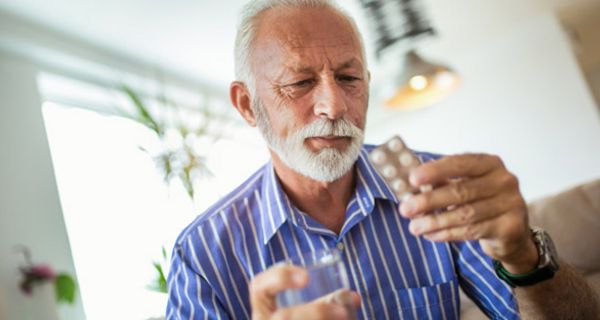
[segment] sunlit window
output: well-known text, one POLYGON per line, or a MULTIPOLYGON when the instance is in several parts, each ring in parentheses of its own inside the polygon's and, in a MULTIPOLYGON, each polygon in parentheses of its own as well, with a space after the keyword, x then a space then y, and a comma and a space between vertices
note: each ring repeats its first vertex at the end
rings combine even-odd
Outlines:
POLYGON ((152 158, 139 147, 156 146, 157 140, 155 133, 137 122, 121 117, 104 114, 75 106, 46 100, 42 107, 64 216, 86 315, 88 320, 113 319, 146 319, 163 315, 166 303, 166 294, 149 291, 148 286, 157 275, 151 262, 162 260, 161 249, 164 245, 169 255, 176 236, 199 213, 238 184, 267 160, 267 153, 256 132, 242 126, 229 130, 219 141, 206 146, 206 162, 214 177, 197 181, 199 191, 194 204, 181 184, 166 185, 152 158))

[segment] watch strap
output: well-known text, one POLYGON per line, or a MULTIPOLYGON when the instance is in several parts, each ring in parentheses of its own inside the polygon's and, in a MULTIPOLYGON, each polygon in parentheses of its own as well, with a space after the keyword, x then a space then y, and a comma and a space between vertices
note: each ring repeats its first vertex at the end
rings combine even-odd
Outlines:
POLYGON ((497 276, 503 280, 512 287, 528 286, 533 285, 546 280, 553 278, 555 271, 551 268, 547 266, 542 268, 537 268, 529 272, 522 274, 514 274, 507 271, 502 265, 500 261, 494 260, 493 263, 497 276))

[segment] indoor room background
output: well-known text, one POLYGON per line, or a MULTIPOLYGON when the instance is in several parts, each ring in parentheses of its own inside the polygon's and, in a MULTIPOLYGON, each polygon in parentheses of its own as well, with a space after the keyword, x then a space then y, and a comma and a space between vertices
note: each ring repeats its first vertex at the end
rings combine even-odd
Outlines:
MULTIPOLYGON (((154 319, 163 316, 167 297, 160 289, 158 266, 168 273, 168 256, 178 233, 202 211, 241 182, 268 159, 268 152, 257 130, 247 126, 231 106, 228 95, 229 84, 233 79, 233 47, 238 13, 245 0, 208 1, 144 1, 0 0, 0 320, 35 319, 154 319), (26 247, 34 263, 41 263, 72 276, 77 284, 73 303, 55 303, 52 292, 35 291, 28 297, 19 287, 20 267, 28 263, 22 249, 26 247)), ((398 133, 413 149, 446 154, 481 152, 497 154, 518 177, 527 202, 600 178, 600 4, 594 0, 454 0, 424 0, 421 9, 436 33, 402 45, 399 52, 411 47, 424 57, 451 67, 460 76, 460 85, 445 98, 423 108, 409 110, 386 107, 381 89, 392 81, 387 71, 398 67, 400 59, 377 59, 373 33, 358 0, 340 0, 340 4, 355 18, 364 37, 372 79, 365 142, 377 144, 398 133)))

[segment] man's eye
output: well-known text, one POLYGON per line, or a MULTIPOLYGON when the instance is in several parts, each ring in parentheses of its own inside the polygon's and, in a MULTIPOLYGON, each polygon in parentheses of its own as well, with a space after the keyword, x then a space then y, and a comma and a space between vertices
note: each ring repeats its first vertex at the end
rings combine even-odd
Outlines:
POLYGON ((343 82, 353 82, 359 80, 360 80, 360 78, 352 76, 342 75, 337 77, 338 81, 343 82))
POLYGON ((305 79, 291 84, 291 86, 298 87, 306 87, 311 85, 315 82, 314 81, 313 79, 305 79))

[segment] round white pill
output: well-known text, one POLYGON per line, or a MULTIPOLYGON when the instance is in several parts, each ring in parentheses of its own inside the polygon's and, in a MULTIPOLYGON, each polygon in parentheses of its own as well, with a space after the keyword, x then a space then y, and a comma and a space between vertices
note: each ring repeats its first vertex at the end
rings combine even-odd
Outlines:
POLYGON ((392 182, 392 187, 396 192, 400 192, 404 191, 407 185, 406 182, 400 179, 397 179, 392 182))
POLYGON ((413 164, 413 159, 412 155, 408 152, 404 152, 400 155, 399 160, 399 162, 404 166, 409 166, 413 164))
POLYGON ((387 145, 390 150, 394 152, 398 152, 404 147, 403 143, 400 139, 396 137, 389 141, 387 145))
POLYGON ((383 175, 387 178, 391 178, 395 176, 397 171, 396 170, 392 165, 386 165, 382 170, 383 175))
POLYGON ((377 164, 381 164, 385 162, 386 158, 386 156, 384 152, 380 150, 374 150, 370 155, 370 157, 376 165, 377 164))

